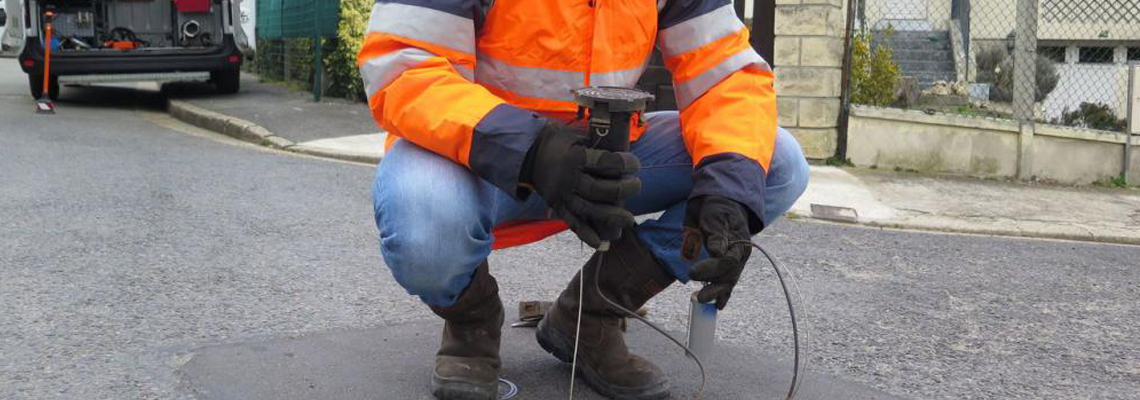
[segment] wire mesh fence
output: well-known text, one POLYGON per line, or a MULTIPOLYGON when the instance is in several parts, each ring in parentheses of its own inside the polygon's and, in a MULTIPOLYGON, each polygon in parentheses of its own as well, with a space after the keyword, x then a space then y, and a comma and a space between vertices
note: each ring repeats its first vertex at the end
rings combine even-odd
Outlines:
POLYGON ((339 14, 339 1, 321 0, 257 0, 257 28, 256 37, 258 51, 254 62, 256 72, 264 79, 274 81, 284 81, 314 93, 314 97, 319 99, 324 90, 322 56, 334 46, 339 14))
MULTIPOLYGON (((257 43, 258 50, 254 62, 254 70, 263 80, 287 82, 295 87, 306 90, 312 90, 315 82, 316 61, 314 56, 317 52, 315 47, 316 39, 307 37, 297 38, 273 38, 259 37, 257 43)), ((328 53, 334 45, 333 39, 321 37, 322 53, 328 53)))
POLYGON ((1020 120, 1026 122, 1057 124, 1111 131, 1124 131, 1127 106, 1128 63, 1140 61, 1140 0, 853 0, 856 9, 855 34, 869 46, 861 55, 857 39, 852 66, 853 102, 1020 120), (861 84, 858 68, 863 68, 865 79, 882 79, 883 70, 889 72, 897 70, 896 84, 861 84), (887 99, 875 103, 866 99, 887 99))

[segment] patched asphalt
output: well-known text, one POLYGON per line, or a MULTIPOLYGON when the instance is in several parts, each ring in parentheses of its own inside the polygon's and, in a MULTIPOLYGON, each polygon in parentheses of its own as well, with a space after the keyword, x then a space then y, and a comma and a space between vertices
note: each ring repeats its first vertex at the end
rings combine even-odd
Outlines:
MULTIPOLYGON (((322 332, 299 337, 241 343, 195 349, 177 355, 185 364, 182 370, 189 386, 203 399, 430 399, 429 386, 434 349, 430 344, 437 343, 442 325, 440 321, 420 321, 362 330, 322 332)), ((787 394, 792 373, 790 360, 738 345, 721 345, 713 356, 702 359, 708 377, 702 399, 778 399, 787 394)), ((535 342, 533 328, 505 328, 502 350, 503 366, 502 378, 517 386, 516 399, 550 399, 567 397, 570 367, 541 350, 535 342)), ((700 386, 700 371, 677 347, 647 327, 632 326, 627 337, 633 351, 657 362, 669 377, 674 398, 692 398, 700 386)), ((809 371, 797 392, 797 399, 812 400, 872 399, 897 400, 901 398, 867 387, 809 371)), ((580 383, 575 388, 576 399, 604 399, 591 389, 580 383)), ((508 393, 507 384, 501 384, 502 396, 508 393)))

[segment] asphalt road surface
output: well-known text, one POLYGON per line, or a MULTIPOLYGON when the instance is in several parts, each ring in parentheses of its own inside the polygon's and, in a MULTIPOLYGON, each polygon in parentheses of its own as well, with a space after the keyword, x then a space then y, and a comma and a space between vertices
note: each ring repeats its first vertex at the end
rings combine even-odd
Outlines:
MULTIPOLYGON (((243 343, 281 344, 297 338, 330 337, 433 322, 428 310, 396 286, 379 257, 369 195, 372 167, 262 150, 180 124, 161 113, 161 93, 121 88, 64 88, 57 116, 35 115, 23 76, 12 60, 0 60, 0 399, 172 399, 204 397, 186 371, 196 350, 243 343)), ((799 221, 783 221, 757 239, 797 272, 811 334, 810 358, 813 372, 913 399, 1137 399, 1140 382, 1140 247, 891 231, 799 221)), ((755 259, 718 326, 725 345, 789 358, 789 328, 782 298, 767 265, 755 259)), ((561 235, 539 244, 496 253, 491 261, 508 305, 521 300, 551 299, 589 254, 571 236, 561 235)), ((650 318, 682 331, 689 287, 676 286, 650 304, 650 318)), ((424 332, 421 351, 429 354, 439 332, 424 332)), ((535 346, 523 339, 505 346, 535 346)))

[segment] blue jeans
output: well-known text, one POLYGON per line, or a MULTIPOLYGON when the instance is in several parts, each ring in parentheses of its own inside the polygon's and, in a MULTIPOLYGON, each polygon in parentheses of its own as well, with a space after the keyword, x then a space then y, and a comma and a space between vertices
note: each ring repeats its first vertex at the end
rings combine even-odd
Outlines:
MULTIPOLYGON (((405 140, 400 140, 391 147, 379 165, 373 189, 375 218, 379 231, 382 256, 398 283, 429 305, 444 307, 452 305, 468 285, 475 270, 491 253, 493 227, 506 221, 544 218, 547 206, 537 193, 521 202, 475 175, 467 168, 405 140)), ((686 202, 691 190, 692 161, 681 136, 678 112, 646 113, 647 132, 630 147, 642 164, 638 176, 642 183, 642 192, 624 205, 636 216, 664 211, 658 218, 640 223, 634 230, 640 239, 679 280, 687 282, 689 263, 681 258, 679 250, 686 202)), ((766 179, 764 221, 769 226, 792 206, 808 185, 809 169, 798 142, 785 130, 779 129, 774 153, 766 179)))

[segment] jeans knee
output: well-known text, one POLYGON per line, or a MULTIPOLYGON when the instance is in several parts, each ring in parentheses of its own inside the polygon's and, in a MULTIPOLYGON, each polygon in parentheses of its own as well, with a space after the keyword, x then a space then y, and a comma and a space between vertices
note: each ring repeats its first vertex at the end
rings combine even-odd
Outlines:
POLYGON ((382 255, 395 280, 411 295, 419 296, 424 302, 434 306, 450 306, 469 284, 471 276, 480 263, 484 262, 490 251, 490 240, 479 240, 469 237, 463 239, 447 234, 433 235, 429 232, 435 229, 423 229, 420 234, 410 232, 404 235, 396 235, 381 239, 382 255))
POLYGON ((397 282, 410 294, 417 296, 430 305, 447 306, 453 303, 467 285, 474 270, 489 256, 492 240, 489 230, 478 216, 452 209, 448 213, 446 207, 437 207, 428 215, 418 215, 414 212, 399 213, 400 217, 392 219, 381 229, 380 243, 382 256, 397 282))
MULTIPOLYGON (((810 178, 810 167, 796 138, 788 131, 783 128, 778 128, 777 141, 773 162, 778 163, 782 180, 788 187, 788 192, 794 194, 796 198, 805 191, 810 178)), ((774 164, 772 168, 778 168, 774 164)))
POLYGON ((772 159, 764 193, 765 199, 764 219, 766 224, 771 224, 788 211, 805 191, 809 183, 810 175, 810 168, 795 137, 781 127, 777 134, 775 150, 772 159))
POLYGON ((490 252, 491 240, 489 212, 482 207, 484 197, 477 179, 465 168, 413 145, 397 143, 379 166, 373 189, 375 219, 380 235, 381 252, 396 281, 411 294, 418 296, 430 305, 449 306, 469 282, 471 274, 490 252))
POLYGON ((805 192, 810 180, 810 166, 804 157, 802 155, 789 165, 791 170, 789 179, 790 191, 794 193, 796 198, 797 198, 805 192))

